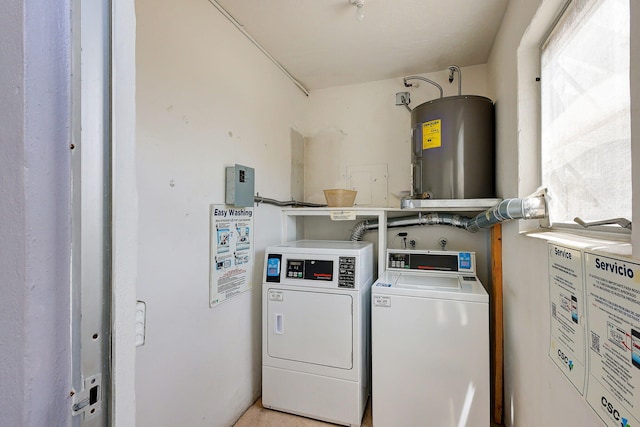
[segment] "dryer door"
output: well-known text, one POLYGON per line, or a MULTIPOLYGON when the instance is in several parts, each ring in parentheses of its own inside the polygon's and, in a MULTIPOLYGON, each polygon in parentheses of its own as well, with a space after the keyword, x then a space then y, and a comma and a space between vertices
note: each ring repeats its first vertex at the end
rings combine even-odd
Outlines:
POLYGON ((336 368, 349 369, 353 368, 353 299, 350 294, 326 293, 272 288, 267 291, 267 352, 270 357, 336 368))

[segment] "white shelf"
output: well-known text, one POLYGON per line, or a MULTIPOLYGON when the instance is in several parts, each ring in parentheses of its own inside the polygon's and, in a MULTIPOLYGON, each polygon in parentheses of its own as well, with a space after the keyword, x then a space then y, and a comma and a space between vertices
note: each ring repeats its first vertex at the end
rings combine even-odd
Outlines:
POLYGON ((412 210, 446 212, 471 211, 483 211, 493 207, 500 203, 502 199, 492 198, 485 198, 481 199, 403 199, 402 202, 403 210, 412 210))

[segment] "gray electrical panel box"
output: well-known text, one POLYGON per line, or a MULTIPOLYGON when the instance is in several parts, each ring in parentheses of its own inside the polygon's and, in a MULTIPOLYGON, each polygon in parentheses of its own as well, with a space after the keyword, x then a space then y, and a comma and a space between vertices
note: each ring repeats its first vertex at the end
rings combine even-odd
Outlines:
POLYGON ((225 203, 231 205, 242 207, 253 207, 254 203, 254 170, 253 168, 236 164, 235 166, 226 168, 226 186, 225 203))

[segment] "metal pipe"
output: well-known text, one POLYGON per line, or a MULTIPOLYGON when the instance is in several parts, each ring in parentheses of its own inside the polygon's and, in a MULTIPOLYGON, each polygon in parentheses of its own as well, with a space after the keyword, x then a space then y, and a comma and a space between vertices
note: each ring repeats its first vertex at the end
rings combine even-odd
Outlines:
POLYGON ((407 83, 408 80, 415 80, 415 79, 424 81, 431 84, 435 86, 439 89, 441 99, 443 96, 443 90, 442 86, 435 82, 427 78, 419 76, 411 76, 403 78, 403 82, 405 87, 411 87, 412 85, 407 83))
POLYGON ((215 0, 209 0, 210 3, 227 19, 253 44, 274 64, 303 92, 307 96, 309 96, 310 91, 287 70, 259 43, 247 32, 242 24, 241 24, 230 14, 215 0))
POLYGON ((287 206, 302 207, 326 207, 326 204, 322 204, 307 202, 302 202, 293 200, 289 201, 279 201, 275 199, 267 198, 258 195, 254 196, 254 202, 259 204, 262 203, 270 204, 283 207, 287 206))
MULTIPOLYGON (((464 223, 472 218, 462 217, 458 215, 445 213, 418 213, 417 215, 397 218, 392 218, 387 220, 387 228, 415 226, 416 225, 448 225, 460 228, 465 228, 464 223)), ((352 232, 350 241, 361 241, 365 231, 377 229, 379 224, 377 220, 367 220, 357 223, 352 232)))
POLYGON ((449 78, 449 83, 452 83, 454 78, 454 72, 458 72, 458 96, 461 96, 461 86, 462 82, 461 69, 457 65, 453 65, 448 67, 450 71, 449 78))
POLYGON ((409 101, 403 96, 401 96, 401 101, 402 103, 409 112, 412 112, 412 110, 409 106, 409 101))
MULTIPOLYGON (((505 199, 495 206, 483 212, 472 218, 446 213, 420 213, 414 216, 388 219, 387 228, 412 226, 417 225, 447 225, 473 232, 486 228, 490 228, 496 224, 515 219, 538 219, 547 217, 548 213, 546 197, 546 190, 542 190, 526 198, 519 198, 505 199)), ((351 241, 359 241, 367 230, 378 229, 378 222, 374 220, 365 220, 355 225, 351 237, 351 241)))
POLYGON ((626 229, 632 230, 632 222, 625 218, 613 218, 604 220, 589 222, 584 222, 580 217, 575 217, 574 221, 583 227, 588 228, 593 226, 604 225, 609 225, 616 224, 623 228, 628 228, 626 229))

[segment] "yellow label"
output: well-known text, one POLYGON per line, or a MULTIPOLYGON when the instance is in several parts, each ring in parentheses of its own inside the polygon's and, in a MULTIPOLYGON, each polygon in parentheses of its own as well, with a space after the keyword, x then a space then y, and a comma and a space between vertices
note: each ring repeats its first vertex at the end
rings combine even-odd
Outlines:
POLYGON ((422 137, 423 135, 422 148, 423 150, 441 147, 441 120, 437 119, 423 123, 422 128, 422 137))

